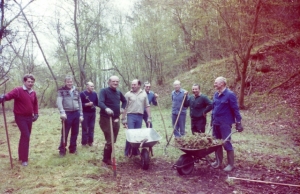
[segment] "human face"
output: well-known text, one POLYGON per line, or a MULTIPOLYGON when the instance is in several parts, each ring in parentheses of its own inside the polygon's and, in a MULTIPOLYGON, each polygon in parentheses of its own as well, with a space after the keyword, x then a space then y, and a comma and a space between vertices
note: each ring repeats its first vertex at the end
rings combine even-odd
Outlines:
POLYGON ((66 79, 65 82, 66 87, 70 89, 72 89, 73 85, 73 80, 71 79, 66 79))
POLYGON ((94 84, 87 84, 87 91, 90 92, 94 91, 94 84))
POLYGON ((27 78, 27 80, 23 82, 25 87, 29 90, 31 90, 34 85, 34 83, 35 81, 30 78, 27 78))
POLYGON ((221 92, 225 86, 224 82, 218 79, 216 79, 214 83, 214 87, 217 91, 221 92))
POLYGON ((133 92, 138 92, 140 89, 140 85, 138 85, 138 81, 137 80, 133 80, 135 81, 132 81, 131 87, 133 92))
POLYGON ((198 86, 192 86, 192 91, 195 96, 199 96, 200 94, 200 90, 198 86))
POLYGON ((119 84, 119 78, 114 76, 110 78, 109 83, 109 87, 115 90, 116 90, 119 84))
POLYGON ((151 89, 151 85, 150 84, 146 84, 144 88, 147 93, 149 93, 150 89, 151 89))
POLYGON ((179 91, 181 87, 180 84, 174 84, 174 87, 175 91, 179 91))

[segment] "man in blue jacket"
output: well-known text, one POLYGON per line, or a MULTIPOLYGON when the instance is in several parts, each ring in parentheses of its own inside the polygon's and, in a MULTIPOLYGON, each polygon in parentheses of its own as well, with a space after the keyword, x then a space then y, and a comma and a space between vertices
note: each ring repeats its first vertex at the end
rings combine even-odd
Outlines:
MULTIPOLYGON (((218 139, 224 139, 229 136, 231 132, 232 124, 236 123, 236 130, 239 132, 243 131, 243 126, 242 128, 241 122, 242 118, 240 114, 236 96, 233 92, 226 87, 226 78, 222 77, 217 77, 214 84, 216 91, 213 97, 212 121, 213 129, 213 136, 218 139)), ((234 152, 233 147, 230 141, 231 139, 230 137, 224 144, 223 146, 227 153, 228 165, 223 170, 228 172, 234 168, 234 152)), ((223 154, 223 150, 222 148, 216 151, 216 162, 212 163, 212 167, 217 168, 222 164, 223 154)))
POLYGON ((186 94, 187 96, 187 91, 181 88, 181 84, 180 81, 176 80, 173 84, 174 88, 171 95, 172 103, 172 123, 174 130, 174 136, 177 138, 179 138, 185 135, 185 131, 186 113, 187 107, 182 106, 184 100, 187 101, 186 94), (178 120, 176 126, 175 125, 177 119, 178 117, 178 120))
MULTIPOLYGON (((144 89, 147 94, 148 100, 150 105, 153 104, 151 105, 157 106, 157 101, 156 99, 158 98, 158 94, 153 92, 153 91, 149 90, 151 89, 151 85, 148 81, 144 83, 144 89)), ((143 120, 145 121, 146 127, 148 127, 152 128, 153 126, 152 127, 152 122, 151 122, 149 127, 148 125, 148 115, 146 109, 144 111, 143 120)))

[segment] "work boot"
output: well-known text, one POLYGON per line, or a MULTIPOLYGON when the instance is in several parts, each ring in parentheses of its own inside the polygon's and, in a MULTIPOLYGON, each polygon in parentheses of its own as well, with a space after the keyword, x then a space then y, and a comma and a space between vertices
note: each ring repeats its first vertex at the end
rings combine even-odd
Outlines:
POLYGON ((234 166, 234 151, 227 151, 227 156, 228 164, 224 169, 224 171, 229 172, 233 170, 234 166))
POLYGON ((105 146, 103 153, 103 160, 102 160, 105 164, 110 165, 112 165, 111 156, 112 149, 108 148, 108 146, 105 146))
POLYGON ((212 167, 214 168, 218 168, 222 165, 223 155, 223 148, 221 147, 219 148, 215 151, 215 153, 216 161, 212 163, 211 164, 212 167))

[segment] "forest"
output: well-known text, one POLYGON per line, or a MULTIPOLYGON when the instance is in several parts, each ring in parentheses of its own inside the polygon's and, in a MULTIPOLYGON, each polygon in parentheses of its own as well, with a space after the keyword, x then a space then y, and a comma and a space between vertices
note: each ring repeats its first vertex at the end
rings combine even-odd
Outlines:
MULTIPOLYGON (((35 0, 0 0, 1 25, 0 30, 0 94, 6 93, 17 86, 21 86, 23 75, 30 73, 36 77, 34 88, 38 98, 40 117, 34 125, 30 145, 30 166, 23 168, 17 164, 17 149, 19 132, 12 113, 13 102, 5 102, 5 109, 0 110, 1 118, 5 110, 11 141, 14 168, 10 170, 3 119, 0 119, 0 158, 1 164, 0 193, 196 193, 299 193, 300 178, 299 158, 300 134, 300 105, 298 95, 300 91, 300 0, 140 0, 128 1, 131 6, 127 7, 124 0, 55 0, 51 1, 35 0), (122 131, 116 144, 117 168, 118 178, 113 178, 111 170, 100 165, 104 140, 97 121, 95 127, 95 145, 89 149, 79 147, 78 156, 69 156, 62 159, 58 157, 57 148, 61 128, 56 103, 57 89, 62 86, 66 75, 72 75, 77 88, 83 91, 87 82, 93 82, 97 93, 102 88, 107 87, 108 78, 114 74, 120 78, 119 89, 125 94, 130 88, 132 79, 151 82, 152 90, 159 94, 159 107, 151 106, 154 127, 163 138, 153 149, 155 154, 151 159, 149 171, 143 171, 138 164, 139 160, 135 158, 129 160, 123 157, 123 144, 126 138, 122 131), (233 135, 233 143, 236 148, 236 169, 228 174, 219 170, 210 169, 204 161, 195 165, 194 171, 191 175, 179 176, 171 167, 182 153, 171 145, 168 149, 168 155, 164 151, 166 144, 164 130, 170 135, 172 131, 170 114, 172 85, 175 80, 180 80, 183 88, 191 92, 191 86, 195 83, 200 84, 202 92, 211 98, 215 91, 213 87, 214 79, 220 75, 227 78, 229 88, 236 93, 243 120, 244 132, 233 135), (230 179, 228 177, 241 177, 248 181, 230 179)), ((188 116, 186 130, 189 131, 190 121, 188 116)), ((207 125, 207 132, 211 130, 207 125)))

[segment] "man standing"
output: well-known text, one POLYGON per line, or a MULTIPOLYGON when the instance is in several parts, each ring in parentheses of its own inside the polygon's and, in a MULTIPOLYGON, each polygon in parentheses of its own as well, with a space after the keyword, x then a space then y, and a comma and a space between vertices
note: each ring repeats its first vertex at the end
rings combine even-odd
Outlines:
MULTIPOLYGON (((144 89, 147 94, 148 100, 150 105, 153 104, 155 106, 157 106, 157 101, 156 99, 158 98, 158 94, 153 92, 153 91, 150 90, 151 86, 151 85, 148 81, 144 83, 144 89)), ((145 121, 146 127, 148 127, 152 128, 153 126, 152 127, 152 122, 150 122, 150 126, 148 126, 148 115, 146 109, 144 111, 143 120, 145 121)))
MULTIPOLYGON (((243 128, 241 124, 241 116, 239 110, 238 104, 237 103, 237 99, 234 93, 226 87, 226 79, 223 77, 219 77, 215 79, 214 86, 216 91, 213 97, 212 121, 213 129, 213 136, 218 139, 224 139, 231 134, 231 130, 232 124, 236 122, 236 129, 238 132, 242 132, 243 128)), ((230 137, 228 141, 224 142, 223 146, 227 153, 228 165, 223 170, 229 172, 234 168, 234 152, 233 147, 230 141, 231 139, 230 137)), ((213 168, 218 168, 222 163, 223 155, 223 151, 222 147, 216 151, 216 162, 212 163, 213 168)))
POLYGON ((195 83, 192 87, 192 91, 194 95, 189 96, 188 103, 190 107, 191 126, 191 130, 193 134, 196 133, 205 133, 206 119, 206 114, 210 111, 212 110, 212 101, 205 95, 200 92, 200 85, 196 84, 195 83))
MULTIPOLYGON (((122 121, 123 125, 129 129, 138 129, 142 127, 142 124, 144 111, 145 108, 148 116, 147 124, 151 123, 151 119, 150 106, 148 100, 148 98, 146 92, 141 89, 141 83, 139 80, 135 79, 132 82, 131 87, 131 91, 127 92, 125 95, 126 101, 127 99, 127 104, 124 111, 122 115, 122 121), (127 113, 127 117, 126 119, 126 115, 127 113)), ((125 156, 138 155, 139 150, 137 149, 131 149, 131 147, 130 143, 126 140, 125 151, 125 156)))
POLYGON ((30 138, 32 127, 32 123, 38 119, 38 102, 37 98, 36 93, 32 88, 34 85, 35 80, 34 76, 30 74, 26 74, 23 78, 23 86, 17 87, 11 91, 4 95, 4 94, 0 96, 0 103, 4 103, 5 99, 7 101, 14 99, 14 107, 13 111, 15 116, 15 120, 17 124, 20 131, 20 138, 19 142, 18 153, 19 161, 22 161, 22 166, 27 166, 28 164, 29 146, 30 138))
POLYGON ((171 95, 172 103, 172 124, 174 129, 174 133, 175 137, 181 137, 185 135, 185 128, 186 116, 186 112, 187 108, 183 106, 181 106, 185 97, 187 94, 186 90, 182 89, 181 88, 180 81, 176 80, 173 84, 174 88, 174 92, 173 90, 171 95), (178 120, 176 126, 174 125, 178 117, 178 120), (180 111, 181 108, 181 113, 180 111))
POLYGON ((100 113, 100 119, 99 123, 102 131, 104 135, 106 142, 103 153, 103 159, 102 161, 108 165, 112 165, 111 157, 112 149, 111 133, 110 126, 110 118, 111 116, 113 122, 112 123, 114 139, 114 144, 116 141, 120 126, 119 116, 124 109, 126 105, 126 100, 122 93, 117 89, 119 84, 119 78, 116 76, 111 76, 108 83, 109 87, 101 89, 99 95, 99 107, 101 108, 100 113), (120 108, 120 102, 122 102, 121 109, 120 108))
POLYGON ((71 128, 71 133, 69 149, 69 153, 73 154, 77 153, 76 148, 77 150, 77 139, 79 131, 79 125, 83 120, 82 105, 79 91, 73 85, 73 77, 71 76, 66 76, 65 81, 65 86, 64 86, 59 89, 58 88, 57 105, 60 113, 60 117, 64 126, 63 128, 64 132, 62 131, 60 144, 58 150, 59 148, 59 153, 61 157, 65 156, 66 152, 66 143, 63 142, 67 142, 68 136, 70 130, 71 128), (62 139, 65 138, 64 140, 62 139))
POLYGON ((96 106, 98 106, 98 100, 97 93, 94 92, 94 84, 91 82, 87 82, 86 86, 86 90, 80 93, 80 96, 82 104, 83 114, 82 131, 82 139, 81 144, 84 146, 88 145, 91 146, 93 145, 94 135, 94 130, 96 114, 96 106))

